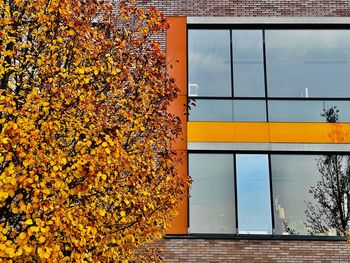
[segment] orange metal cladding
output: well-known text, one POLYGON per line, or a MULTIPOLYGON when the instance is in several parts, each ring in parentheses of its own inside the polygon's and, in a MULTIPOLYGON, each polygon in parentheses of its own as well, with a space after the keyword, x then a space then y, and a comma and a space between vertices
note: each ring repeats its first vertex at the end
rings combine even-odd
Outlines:
POLYGON ((231 122, 188 122, 188 142, 254 142, 277 143, 350 143, 350 123, 344 123, 277 123, 231 122))
MULTIPOLYGON (((186 116, 187 84, 186 53, 186 36, 187 32, 186 27, 186 17, 171 17, 167 19, 170 23, 170 27, 167 31, 166 40, 166 53, 168 65, 168 73, 174 78, 179 89, 180 89, 179 96, 170 106, 170 112, 179 116, 182 122, 183 138, 181 138, 175 142, 174 147, 179 156, 183 157, 183 162, 178 167, 178 172, 183 176, 187 176, 187 133, 186 116)), ((187 194, 183 197, 183 201, 179 204, 178 217, 171 223, 171 227, 167 232, 167 234, 188 234, 188 199, 187 194)))

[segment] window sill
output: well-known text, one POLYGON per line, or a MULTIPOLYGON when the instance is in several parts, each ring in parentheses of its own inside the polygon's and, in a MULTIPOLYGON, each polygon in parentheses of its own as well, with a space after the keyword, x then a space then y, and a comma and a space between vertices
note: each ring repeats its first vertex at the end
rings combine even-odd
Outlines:
POLYGON ((318 236, 296 235, 247 235, 239 234, 241 235, 229 234, 200 234, 178 235, 174 235, 168 234, 170 235, 165 235, 165 239, 224 239, 241 240, 239 239, 246 240, 281 240, 312 241, 345 241, 348 239, 343 236, 318 236))

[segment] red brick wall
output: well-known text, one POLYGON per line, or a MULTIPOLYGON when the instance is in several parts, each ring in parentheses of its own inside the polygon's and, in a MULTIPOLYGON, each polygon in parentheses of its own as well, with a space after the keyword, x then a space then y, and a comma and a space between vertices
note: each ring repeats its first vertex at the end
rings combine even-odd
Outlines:
POLYGON ((350 16, 350 0, 284 0, 138 0, 136 1, 143 5, 151 5, 156 7, 163 11, 167 16, 308 16, 350 16))
POLYGON ((163 251, 162 254, 164 262, 199 262, 203 263, 208 262, 219 262, 223 263, 230 262, 309 262, 350 262, 350 251, 346 242, 338 241, 300 241, 260 240, 216 240, 212 239, 208 240, 200 239, 166 239, 161 242, 159 246, 163 251))

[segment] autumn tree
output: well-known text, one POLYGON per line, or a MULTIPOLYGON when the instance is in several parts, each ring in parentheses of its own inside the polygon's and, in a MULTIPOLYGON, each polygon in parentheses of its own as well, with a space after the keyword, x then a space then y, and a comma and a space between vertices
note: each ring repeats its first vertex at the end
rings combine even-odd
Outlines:
POLYGON ((105 0, 0 0, 0 259, 4 262, 115 262, 132 259, 136 248, 161 237, 169 222, 175 215, 176 201, 184 192, 188 183, 187 179, 178 175, 176 169, 177 157, 171 145, 181 132, 179 118, 167 112, 168 105, 176 98, 177 89, 173 80, 167 75, 165 57, 158 43, 153 41, 154 35, 166 29, 167 23, 162 14, 155 9, 143 10, 128 1, 115 3, 105 0))

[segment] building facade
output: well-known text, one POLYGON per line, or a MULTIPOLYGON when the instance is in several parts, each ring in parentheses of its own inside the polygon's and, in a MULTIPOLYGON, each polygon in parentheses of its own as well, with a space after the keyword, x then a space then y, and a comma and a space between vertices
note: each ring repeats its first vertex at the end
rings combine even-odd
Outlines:
POLYGON ((170 28, 161 40, 165 46, 167 57, 170 64, 169 72, 175 79, 180 89, 179 97, 170 110, 182 117, 184 138, 176 143, 175 148, 186 159, 179 172, 192 177, 193 185, 179 210, 179 215, 160 244, 165 262, 350 262, 350 254, 344 233, 350 219, 349 185, 350 167, 350 45, 350 1, 273 1, 269 0, 221 1, 139 1, 140 5, 157 7, 169 17, 170 28))

